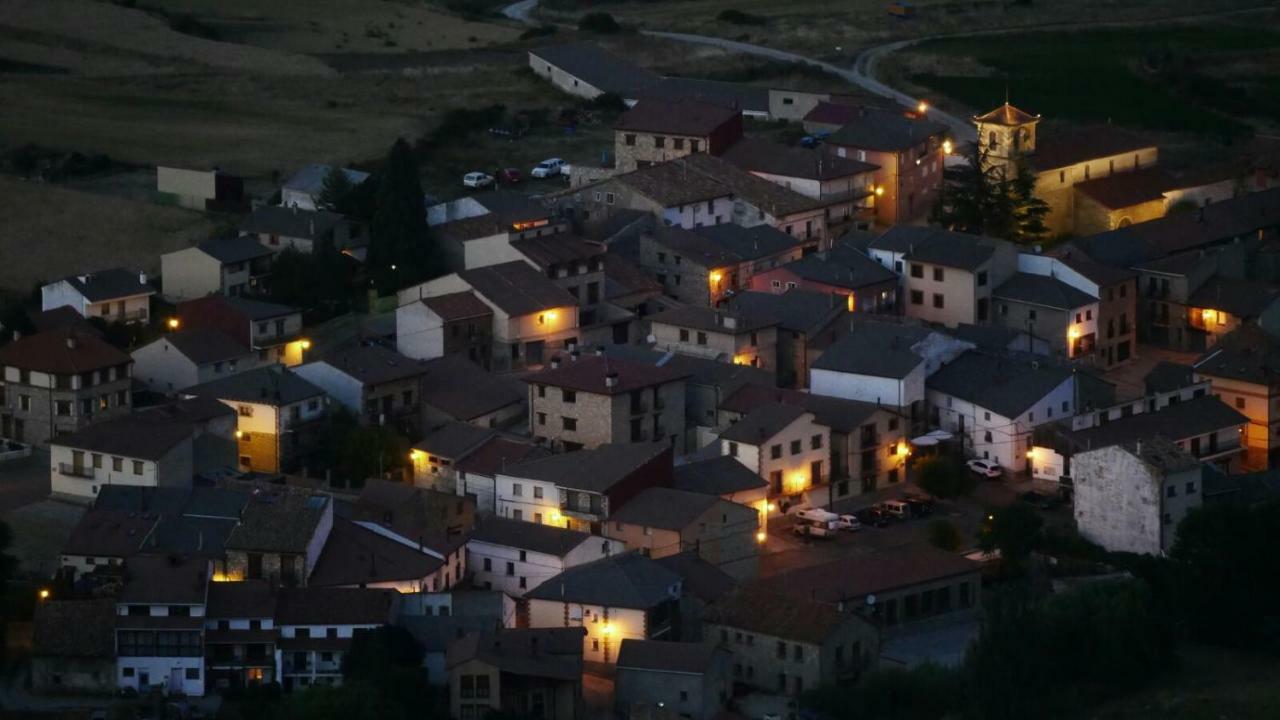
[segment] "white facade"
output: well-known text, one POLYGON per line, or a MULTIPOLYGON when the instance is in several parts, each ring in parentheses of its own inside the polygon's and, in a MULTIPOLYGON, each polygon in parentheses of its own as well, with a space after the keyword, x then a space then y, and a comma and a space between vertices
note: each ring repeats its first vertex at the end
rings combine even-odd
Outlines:
POLYGON ((1079 290, 1096 298, 1100 296, 1100 289, 1098 284, 1054 257, 1025 253, 1020 253, 1018 257, 1018 272, 1053 277, 1079 290))
POLYGON ((619 541, 593 535, 562 556, 491 543, 472 539, 466 544, 467 564, 471 571, 473 585, 486 589, 499 590, 511 597, 519 598, 548 579, 571 567, 623 552, 626 545, 619 541))
POLYGON ((769 496, 789 496, 801 494, 830 478, 830 432, 828 427, 817 424, 812 413, 803 413, 779 432, 757 444, 751 444, 720 439, 720 454, 731 456, 770 483, 769 496))
POLYGON ((1072 459, 1074 487, 1073 504, 1076 523, 1082 536, 1110 550, 1158 555, 1165 554, 1174 542, 1178 523, 1192 510, 1202 504, 1201 472, 1199 463, 1174 472, 1167 472, 1145 461, 1133 450, 1120 446, 1109 447, 1077 454, 1072 459))
POLYGON ((560 492, 554 482, 527 479, 501 474, 496 475, 497 514, 501 517, 564 527, 566 520, 560 516, 560 492))
POLYGON ((146 282, 146 274, 139 274, 138 293, 96 302, 92 302, 85 297, 65 279, 41 287, 42 310, 46 311, 69 305, 85 318, 99 317, 107 321, 120 322, 149 322, 150 295, 154 292, 146 282))
POLYGON ((251 369, 257 366, 256 353, 248 352, 236 358, 199 365, 185 355, 166 337, 161 338, 132 352, 134 367, 133 376, 151 391, 164 394, 171 394, 197 385, 251 369))
POLYGON ((585 662, 615 663, 622 641, 628 639, 665 639, 665 633, 654 636, 646 635, 646 612, 638 609, 614 608, 588 604, 531 599, 529 603, 529 624, 530 628, 579 627, 586 629, 583 658, 585 662))
POLYGON ((662 220, 669 226, 678 226, 686 229, 723 224, 731 221, 734 211, 734 202, 731 196, 727 196, 687 205, 662 208, 662 220))
POLYGON ((1071 417, 1075 411, 1075 395, 1074 376, 1070 376, 1014 419, 1006 417, 985 408, 978 404, 935 390, 928 390, 928 404, 937 410, 940 428, 957 434, 964 433, 966 450, 972 456, 996 460, 1002 467, 1013 470, 1026 467, 1029 460, 1028 453, 1032 448, 1032 428, 1041 424, 1071 417))
POLYGON ((395 313, 396 329, 396 351, 406 357, 422 360, 438 358, 444 356, 445 336, 444 321, 421 301, 415 300, 397 308, 395 313))
POLYGON ((908 407, 924 399, 925 366, 922 362, 901 379, 843 372, 825 369, 810 368, 810 390, 814 394, 875 403, 902 408, 908 407))
POLYGON ((143 603, 117 604, 117 614, 125 627, 117 629, 116 685, 121 689, 131 689, 142 693, 158 687, 166 695, 204 696, 206 672, 204 657, 203 632, 198 620, 193 624, 184 621, 188 618, 204 618, 205 606, 202 600, 199 604, 181 603, 155 604, 143 603), (161 644, 158 640, 157 633, 173 633, 165 644, 173 649, 162 655, 130 653, 133 638, 147 638, 150 642, 139 643, 158 651, 161 644), (151 622, 139 622, 135 630, 125 618, 138 617, 139 613, 148 618, 176 617, 171 627, 166 627, 164 621, 159 621, 159 627, 148 627, 151 622))
POLYGON ((175 445, 159 461, 78 449, 52 441, 50 445, 50 470, 51 492, 60 496, 91 501, 103 486, 112 484, 151 487, 191 487, 194 473, 193 441, 189 438, 175 445))
POLYGON ((363 382, 324 361, 320 360, 296 366, 291 371, 322 389, 330 397, 358 416, 365 411, 362 404, 363 382))

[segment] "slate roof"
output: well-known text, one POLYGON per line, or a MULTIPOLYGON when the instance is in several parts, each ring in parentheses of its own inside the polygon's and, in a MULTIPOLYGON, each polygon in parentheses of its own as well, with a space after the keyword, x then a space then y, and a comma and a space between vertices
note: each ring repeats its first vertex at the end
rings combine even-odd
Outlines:
POLYGON ((63 279, 90 302, 99 302, 143 295, 155 294, 155 289, 148 283, 142 281, 139 273, 125 268, 114 268, 95 272, 69 276, 63 279))
POLYGON ((143 541, 157 523, 157 515, 150 513, 93 507, 86 511, 76 523, 61 549, 62 555, 75 555, 125 558, 137 552, 143 541))
POLYGON ((921 326, 866 321, 857 323, 853 330, 835 341, 812 365, 813 369, 831 370, 844 373, 901 379, 905 377, 916 367, 923 362, 923 357, 913 350, 913 346, 927 338, 933 332, 921 326))
POLYGON ((273 251, 260 243, 256 238, 249 236, 235 236, 211 239, 200 243, 196 246, 203 252, 223 264, 232 264, 272 255, 273 251))
POLYGON ((270 618, 275 616, 276 602, 276 593, 268 581, 250 579, 237 582, 214 582, 209 587, 206 612, 207 617, 217 619, 270 618))
POLYGON ((422 302, 445 322, 488 316, 493 315, 493 310, 476 296, 474 292, 466 291, 424 298, 422 302))
POLYGON ((530 54, 602 90, 615 93, 625 98, 637 98, 641 91, 656 85, 661 79, 658 75, 635 65, 593 44, 587 43, 571 43, 533 49, 530 54))
POLYGON ((576 359, 562 358, 558 368, 549 368, 527 375, 523 379, 526 383, 564 388, 600 395, 619 395, 646 388, 682 380, 688 375, 675 369, 595 355, 587 355, 576 359), (606 378, 610 375, 616 376, 616 383, 611 387, 607 385, 606 378))
POLYGON ((703 137, 708 136, 722 126, 741 116, 739 109, 725 105, 682 98, 671 100, 649 97, 640 100, 615 121, 614 127, 615 131, 633 131, 672 135, 703 137))
POLYGON ((1108 176, 1075 183, 1073 189, 1084 194, 1111 210, 1117 210, 1131 207, 1143 203, 1164 200, 1164 193, 1177 185, 1174 178, 1159 168, 1148 168, 1114 173, 1108 176))
POLYGON ((900 151, 919 145, 931 137, 947 133, 947 126, 935 121, 910 117, 902 110, 890 110, 860 106, 847 123, 827 138, 827 144, 880 151, 900 151))
POLYGON ((546 271, 554 266, 590 259, 605 254, 607 248, 601 243, 591 242, 570 233, 558 233, 551 235, 543 235, 515 240, 510 243, 511 247, 546 271))
POLYGON ((1129 444, 1157 435, 1176 441, 1207 434, 1234 426, 1248 424, 1248 418, 1227 405, 1212 394, 1171 404, 1155 412, 1145 412, 1114 420, 1101 425, 1073 432, 1068 435, 1078 449, 1096 449, 1112 445, 1129 444))
POLYGON ((51 445, 136 459, 158 461, 179 444, 192 438, 195 431, 189 423, 176 423, 161 415, 145 412, 136 412, 132 414, 109 419, 89 425, 73 433, 51 439, 51 445))
POLYGON ((723 597, 707 608, 703 618, 705 622, 756 632, 803 643, 820 645, 844 623, 866 622, 855 615, 841 612, 835 604, 786 595, 763 584, 753 583, 739 588, 723 597))
POLYGON ((723 224, 690 230, 676 226, 656 228, 651 235, 654 242, 670 251, 677 253, 691 262, 709 268, 764 258, 787 252, 796 248, 798 242, 789 235, 767 225, 758 226, 750 229, 731 224, 723 224))
POLYGON ((904 254, 904 260, 945 266, 974 272, 995 254, 995 245, 1004 241, 924 226, 894 225, 870 243, 870 248, 904 254))
MULTIPOLYGON (((1011 350, 1032 351, 1028 346, 1029 339, 1024 331, 1004 326, 959 323, 956 327, 948 329, 948 333, 956 338, 974 344, 978 349, 1000 352, 1011 350), (1021 340, 1017 348, 1013 347, 1014 343, 1021 340)), ((1045 343, 1045 338, 1032 338, 1031 340, 1038 339, 1045 343)))
POLYGON ((512 316, 533 314, 550 308, 577 307, 577 302, 569 293, 526 262, 517 260, 505 263, 462 271, 456 274, 479 295, 512 316))
POLYGON ((1069 246, 1056 256, 1057 260, 1100 286, 1113 285, 1135 277, 1136 273, 1126 267, 1117 267, 1097 262, 1082 251, 1069 246))
POLYGON ((702 674, 711 668, 712 662, 718 654, 724 652, 717 645, 695 642, 675 642, 651 640, 623 639, 616 661, 618 670, 638 670, 685 674, 702 674))
POLYGON ((632 345, 610 345, 604 350, 607 356, 672 367, 689 375, 687 382, 696 385, 718 388, 721 395, 727 395, 743 385, 751 383, 773 383, 773 374, 768 371, 747 365, 736 365, 708 358, 698 358, 632 345))
MULTIPOLYGON (((331 166, 324 164, 310 164, 299 170, 283 184, 283 189, 314 195, 318 194, 322 191, 325 178, 331 171, 331 166)), ((371 177, 368 173, 346 168, 342 170, 353 185, 358 185, 371 177)))
POLYGON ((781 267, 800 278, 837 287, 855 290, 866 286, 897 281, 897 275, 887 268, 851 246, 838 244, 829 251, 805 256, 781 267))
POLYGON ((421 391, 423 402, 457 420, 467 421, 524 401, 528 394, 516 381, 491 374, 462 355, 454 354, 426 361, 421 391))
POLYGON ((643 443, 607 443, 593 449, 576 451, 532 460, 509 466, 503 474, 513 477, 552 482, 561 487, 595 493, 606 493, 617 483, 625 479, 642 466, 664 454, 670 456, 671 448, 664 442, 643 443))
POLYGON ((241 520, 225 543, 228 549, 261 552, 305 553, 328 506, 333 501, 328 495, 292 490, 264 489, 255 493, 242 514, 241 520))
POLYGON ((331 532, 307 581, 308 586, 321 587, 355 586, 400 581, 418 581, 432 574, 445 564, 441 559, 343 518, 335 518, 331 532))
POLYGON ((483 445, 496 435, 496 431, 457 421, 451 421, 431 431, 421 440, 413 445, 414 449, 421 450, 431 455, 454 460, 461 458, 483 445))
POLYGON ((1046 307, 1070 311, 1083 306, 1098 302, 1098 298, 1090 295, 1054 277, 1029 273, 1019 272, 1012 275, 1008 280, 993 291, 993 297, 1046 307))
POLYGON ((944 393, 969 402, 1006 418, 1015 419, 1071 377, 1072 371, 1042 362, 969 350, 944 365, 926 380, 926 387, 930 390, 944 393))
POLYGON ((279 590, 275 620, 278 625, 370 625, 385 624, 391 621, 398 606, 398 591, 390 589, 332 588, 309 587, 305 588, 287 588, 279 590))
POLYGON ((1178 472, 1190 469, 1200 465, 1200 461, 1188 452, 1170 440, 1162 436, 1148 436, 1139 441, 1123 444, 1126 451, 1158 469, 1167 473, 1178 472))
POLYGON ((625 185, 664 207, 675 207, 732 196, 734 191, 721 182, 691 168, 691 164, 680 160, 657 164, 619 175, 602 183, 617 182, 625 185))
POLYGON ((0 347, 0 365, 62 375, 69 375, 131 363, 132 359, 128 354, 103 340, 96 331, 83 330, 73 327, 67 327, 24 336, 0 347))
POLYGON ((744 111, 767 113, 769 109, 769 92, 767 88, 739 82, 713 80, 697 78, 666 76, 657 84, 642 91, 641 98, 687 99, 737 107, 744 111))
POLYGON ((483 518, 473 530, 470 540, 560 557, 562 557, 594 537, 590 534, 547 525, 503 518, 495 515, 490 515, 483 518))
POLYGON ((190 396, 209 396, 223 400, 265 404, 281 407, 315 397, 324 396, 324 391, 291 371, 278 366, 264 366, 182 390, 182 394, 190 396))
POLYGON ((340 371, 368 388, 415 378, 425 374, 424 363, 408 358, 393 350, 378 344, 365 344, 345 347, 325 354, 322 358, 311 363, 324 363, 340 371))
POLYGON ((264 205, 254 210, 240 225, 240 230, 245 233, 275 235, 280 237, 303 239, 314 241, 324 237, 346 219, 340 214, 324 210, 306 210, 295 207, 287 207, 264 205))
POLYGON ((228 335, 218 330, 197 327, 184 329, 162 336, 161 340, 168 342, 189 360, 197 365, 204 365, 243 357, 249 354, 250 350, 228 335))
POLYGON ((775 317, 782 329, 805 333, 814 333, 827 326, 834 318, 847 312, 845 298, 826 293, 810 291, 794 288, 783 294, 749 291, 741 291, 729 300, 728 307, 751 316, 775 317))
POLYGON ((745 415, 759 407, 769 404, 780 403, 797 406, 813 414, 817 423, 838 432, 849 433, 860 429, 874 413, 881 411, 894 412, 888 408, 873 403, 821 395, 790 389, 784 389, 762 384, 747 384, 724 396, 718 409, 745 415))
POLYGON ((615 608, 648 609, 677 598, 671 591, 681 584, 680 576, 651 559, 636 552, 627 552, 569 568, 545 581, 524 596, 529 599, 608 606, 615 608))
POLYGON ((833 561, 787 571, 766 580, 767 588, 798 598, 804 598, 832 604, 847 600, 861 604, 869 594, 879 594, 961 575, 980 573, 980 564, 957 554, 937 549, 925 544, 916 545, 867 554, 849 555, 833 561))
POLYGON ((1167 361, 1160 361, 1143 378, 1145 390, 1147 394, 1173 391, 1193 384, 1193 369, 1191 365, 1167 361))
POLYGON ((109 597, 83 600, 51 600, 37 603, 34 609, 31 652, 36 657, 67 658, 93 658, 111 660, 115 657, 116 645, 115 619, 117 610, 115 601, 109 597))
POLYGON ((1195 308, 1207 308, 1225 311, 1239 318, 1257 318, 1280 297, 1280 288, 1267 284, 1255 281, 1217 276, 1210 278, 1190 295, 1186 304, 1195 308))
POLYGON ((1252 324, 1244 324, 1219 339, 1218 343, 1203 354, 1192 364, 1195 372, 1213 377, 1234 379, 1256 384, 1267 384, 1280 382, 1280 342, 1261 328, 1252 324))
POLYGON ((1028 113, 1012 105, 1006 101, 1003 105, 985 113, 973 117, 974 122, 996 124, 1008 126, 1021 125, 1038 121, 1041 116, 1028 113))
POLYGON ((693 596, 705 603, 710 603, 725 595, 738 585, 736 580, 719 568, 699 556, 696 550, 688 550, 663 557, 657 560, 658 564, 679 576, 682 581, 682 596, 693 596))
POLYGON ((569 682, 581 682, 583 666, 582 651, 586 630, 581 627, 567 628, 509 628, 486 634, 470 634, 456 640, 450 644, 446 653, 446 668, 452 668, 464 662, 478 661, 499 669, 506 674, 554 679, 569 682))
POLYGON ((731 456, 718 456, 713 458, 674 466, 672 487, 682 491, 720 496, 764 488, 768 486, 768 482, 731 456))
POLYGON ((462 459, 454 462, 455 471, 489 476, 493 476, 507 467, 524 461, 549 456, 550 451, 527 440, 515 440, 502 437, 493 437, 469 453, 462 459))
POLYGON ((782 186, 755 176, 720 158, 703 153, 699 153, 665 163, 687 166, 691 173, 699 173, 726 188, 735 199, 740 198, 778 218, 827 206, 834 201, 811 198, 782 186))
POLYGON ((250 299, 238 296, 215 295, 218 301, 243 314, 251 320, 262 320, 300 313, 299 309, 286 305, 250 299))
POLYGON ((682 531, 709 509, 721 501, 718 496, 663 487, 651 487, 642 491, 611 512, 609 521, 675 531, 682 531))
POLYGON ((125 561, 126 578, 118 598, 119 603, 169 604, 203 604, 206 599, 207 587, 210 583, 208 573, 208 561, 204 559, 190 559, 169 555, 135 555, 125 561))
POLYGON ((779 319, 770 314, 745 312, 735 309, 729 310, 693 305, 686 305, 665 310, 649 317, 649 322, 724 334, 739 335, 778 325, 779 319), (727 318, 735 323, 734 327, 728 327, 723 323, 727 318))
POLYGON ((768 140, 753 138, 742 138, 721 155, 724 160, 748 172, 823 181, 850 177, 877 170, 880 166, 850 158, 843 158, 823 148, 811 149, 785 145, 768 140))
POLYGON ((799 406, 779 403, 770 403, 755 408, 740 420, 732 425, 720 434, 720 439, 752 445, 762 445, 775 436, 807 412, 799 406))
POLYGON ((1087 160, 1123 154, 1155 146, 1154 142, 1113 125, 1097 125, 1056 134, 1040 133, 1036 145, 1036 151, 1027 157, 1035 169, 1041 172, 1070 166, 1087 160))

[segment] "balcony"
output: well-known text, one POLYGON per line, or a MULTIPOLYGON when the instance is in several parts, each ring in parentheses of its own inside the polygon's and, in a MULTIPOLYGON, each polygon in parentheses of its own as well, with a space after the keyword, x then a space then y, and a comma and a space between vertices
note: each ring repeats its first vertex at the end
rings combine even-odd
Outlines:
POLYGON ((91 479, 95 478, 95 472, 94 468, 66 463, 59 463, 59 471, 61 475, 91 479))

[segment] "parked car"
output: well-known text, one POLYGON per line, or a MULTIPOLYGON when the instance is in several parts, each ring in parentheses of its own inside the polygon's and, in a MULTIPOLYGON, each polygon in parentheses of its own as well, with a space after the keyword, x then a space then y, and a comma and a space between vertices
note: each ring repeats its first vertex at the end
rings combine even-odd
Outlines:
POLYGON ((834 513, 818 508, 805 508, 794 513, 798 519, 818 523, 829 523, 837 521, 840 516, 834 513))
POLYGON ((891 518, 903 521, 910 519, 912 515, 911 507, 905 502, 897 500, 889 500, 879 504, 879 509, 890 516, 891 518))
POLYGON ((472 188, 484 188, 492 186, 495 181, 493 176, 486 173, 477 171, 468 173, 463 177, 463 183, 465 187, 472 188))
POLYGON ((513 168, 504 168, 497 173, 497 177, 498 181, 507 184, 515 184, 520 182, 523 177, 522 173, 519 169, 513 168))
POLYGON ((835 522, 837 529, 852 532, 862 530, 862 523, 854 514, 841 514, 835 522))
POLYGON ((555 158, 550 158, 539 163, 531 170, 531 175, 536 178, 545 178, 560 175, 566 163, 563 159, 555 158))
POLYGON ((891 524, 891 518, 886 514, 876 507, 871 507, 856 511, 855 516, 863 525, 867 525, 878 528, 886 527, 891 524))
POLYGON ((988 478, 999 478, 1003 475, 1003 471, 1000 465, 996 462, 992 460, 982 459, 972 459, 967 462, 969 469, 975 473, 988 478))
POLYGON ((830 538, 837 534, 838 529, 834 527, 834 523, 828 522, 818 522, 800 519, 793 528, 793 532, 797 535, 804 537, 809 537, 830 538))
POLYGON ((903 500, 910 506, 914 516, 927 516, 933 513, 936 502, 932 496, 920 494, 909 494, 903 500))
POLYGON ((1032 490, 1023 493, 1019 495, 1019 499, 1035 507, 1046 510, 1050 510, 1059 507, 1062 502, 1059 497, 1049 493, 1032 490))

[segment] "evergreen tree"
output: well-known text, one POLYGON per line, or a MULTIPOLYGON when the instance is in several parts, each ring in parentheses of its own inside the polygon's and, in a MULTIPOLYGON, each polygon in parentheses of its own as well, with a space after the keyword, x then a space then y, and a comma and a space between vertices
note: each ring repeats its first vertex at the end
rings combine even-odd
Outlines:
POLYGON ((988 163, 987 154, 972 143, 966 148, 966 163, 944 169, 942 186, 931 216, 932 221, 955 231, 985 235, 1022 243, 1027 243, 1042 239, 1048 231, 1043 221, 1050 207, 1034 194, 1035 176, 1025 158, 1017 158, 1011 178, 1006 176, 1002 165, 988 163))
POLYGON ((348 199, 355 187, 341 166, 335 165, 330 168, 323 181, 321 192, 317 198, 317 203, 320 208, 331 211, 346 214, 348 199))
POLYGON ((439 274, 440 268, 428 236, 425 202, 411 146, 401 137, 392 145, 379 183, 366 264, 370 276, 379 293, 386 294, 412 283, 439 274))

